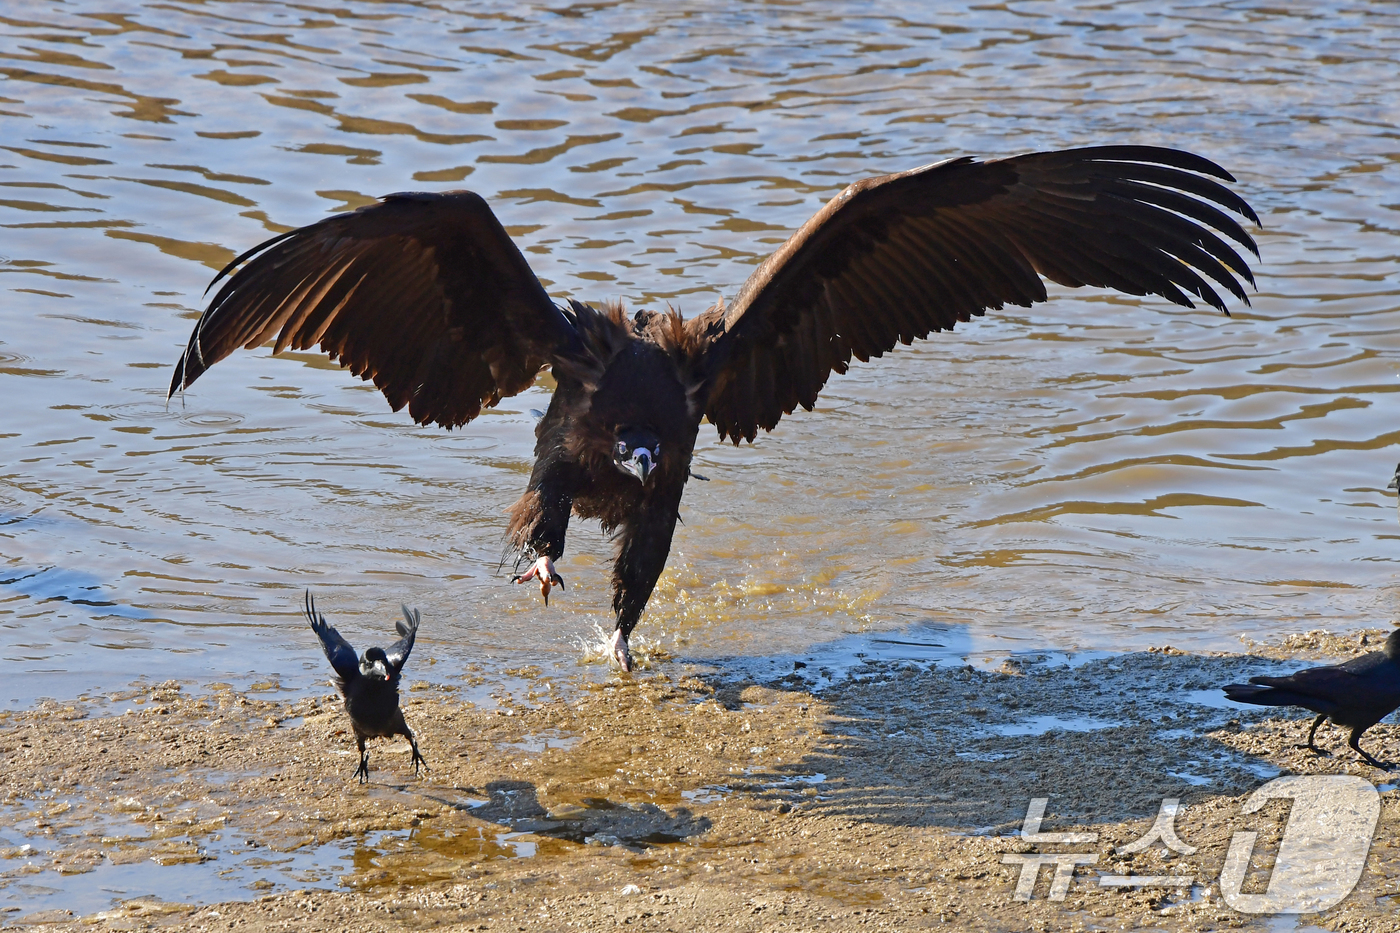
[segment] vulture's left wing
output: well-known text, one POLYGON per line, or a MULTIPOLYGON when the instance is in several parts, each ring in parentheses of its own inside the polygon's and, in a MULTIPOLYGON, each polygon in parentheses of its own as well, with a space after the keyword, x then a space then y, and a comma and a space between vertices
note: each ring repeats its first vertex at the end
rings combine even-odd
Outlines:
POLYGON ((210 285, 231 274, 199 320, 173 375, 170 395, 192 384, 207 368, 240 347, 254 348, 276 337, 275 350, 319 348, 360 377, 373 380, 395 411, 406 405, 415 421, 453 428, 474 419, 484 407, 529 387, 544 364, 579 352, 577 333, 569 319, 556 307, 484 200, 470 191, 392 194, 372 205, 276 236, 233 260, 210 285))
POLYGON ((1254 283, 1247 263, 1216 231, 1258 255, 1253 239, 1217 205, 1259 222, 1242 198, 1205 175, 1232 181, 1230 174, 1209 160, 1183 151, 1151 147, 1116 146, 1038 153, 980 163, 964 157, 896 174, 865 179, 847 187, 756 269, 729 308, 717 308, 687 322, 693 336, 708 344, 703 365, 709 388, 706 415, 722 437, 751 440, 800 405, 810 410, 831 372, 845 372, 852 356, 862 361, 1007 304, 1027 306, 1047 298, 1041 275, 1066 286, 1100 285, 1135 295, 1156 294, 1190 308, 1190 294, 1223 311, 1226 306, 1207 278, 1248 304, 1240 279, 1254 283))

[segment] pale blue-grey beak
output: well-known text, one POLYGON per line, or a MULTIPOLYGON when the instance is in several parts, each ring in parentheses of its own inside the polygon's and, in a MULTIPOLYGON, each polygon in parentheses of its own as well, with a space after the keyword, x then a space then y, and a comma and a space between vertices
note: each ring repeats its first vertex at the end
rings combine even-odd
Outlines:
POLYGON ((624 468, 638 477, 644 485, 655 466, 652 452, 646 448, 640 447, 634 450, 631 457, 620 463, 624 468))

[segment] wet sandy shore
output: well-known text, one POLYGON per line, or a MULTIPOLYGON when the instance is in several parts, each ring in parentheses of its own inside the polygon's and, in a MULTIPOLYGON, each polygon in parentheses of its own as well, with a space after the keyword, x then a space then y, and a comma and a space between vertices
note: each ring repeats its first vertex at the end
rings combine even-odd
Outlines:
MULTIPOLYGON (((1222 903, 1216 882, 1233 831, 1282 825, 1283 801, 1249 818, 1239 814, 1245 796, 1277 774, 1351 773, 1382 787, 1382 817, 1361 883, 1339 908, 1300 920, 1300 929, 1395 930, 1400 902, 1400 799, 1385 773, 1356 761, 1335 728, 1319 732, 1329 758, 1294 749, 1309 721, 1302 715, 1233 707, 1219 698, 1223 682, 1377 648, 1382 631, 1338 637, 1315 633, 1240 655, 1196 656, 1165 648, 1068 665, 1027 655, 996 670, 880 662, 819 690, 817 672, 799 668, 778 682, 754 683, 672 662, 584 689, 567 689, 534 670, 515 671, 529 689, 484 709, 422 671, 405 695, 406 715, 433 770, 414 778, 405 742, 372 746, 370 785, 352 782, 355 749, 334 695, 279 700, 271 690, 168 684, 0 716, 0 752, 6 764, 0 820, 0 893, 11 896, 4 923, 53 929, 286 930, 548 930, 553 929, 732 930, 965 929, 970 930, 1295 929, 1293 919, 1243 916, 1222 903), (1017 835, 1030 799, 1049 797, 1044 830, 1097 833, 1095 842, 1057 848, 1099 855, 1096 865, 1078 868, 1064 900, 1051 900, 1047 869, 1028 902, 1014 899, 1018 868, 1002 857, 1041 850, 1017 835), (1146 834, 1165 797, 1182 800, 1177 832, 1195 853, 1175 856, 1158 846, 1124 857, 1113 850, 1146 834), (1191 888, 1109 889, 1096 883, 1100 874, 1190 875, 1191 888), (171 890, 162 878, 203 878, 192 906, 174 898, 120 897, 135 876, 150 890, 171 890), (86 878, 102 909, 57 906, 54 900, 86 878)), ((1246 890, 1264 890, 1279 832, 1262 832, 1246 890)), ((1400 728, 1384 723, 1367 734, 1366 747, 1380 758, 1400 759, 1400 728)))

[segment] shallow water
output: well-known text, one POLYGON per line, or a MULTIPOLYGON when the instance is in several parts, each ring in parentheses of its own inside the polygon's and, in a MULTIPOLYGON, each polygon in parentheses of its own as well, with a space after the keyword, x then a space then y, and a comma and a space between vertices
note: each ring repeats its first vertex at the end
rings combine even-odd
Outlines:
POLYGON ((312 354, 238 353, 167 407, 163 394, 214 269, 270 234, 395 190, 468 186, 488 197, 553 295, 703 311, 847 181, 965 153, 985 157, 1084 144, 1140 143, 1188 147, 1227 166, 1263 220, 1257 294, 1231 318, 1108 294, 1054 290, 1051 304, 991 316, 833 379, 815 412, 791 416, 752 446, 726 447, 704 433, 686 500, 671 562, 639 632, 684 658, 800 653, 853 632, 945 625, 965 634, 966 651, 1237 647, 1237 636, 1382 624, 1396 615, 1400 529, 1386 484, 1399 457, 1400 294, 1395 75, 1400 67, 1400 15, 1391 4, 1013 3, 931 15, 918 3, 708 4, 302 3, 19 0, 0 13, 0 634, 4 698, 16 702, 149 678, 280 678, 284 686, 319 682, 324 663, 298 612, 305 586, 353 642, 388 631, 401 600, 425 613, 417 661, 573 664, 608 612, 608 542, 579 522, 560 568, 570 588, 546 610, 498 571, 504 510, 525 486, 543 384, 454 433, 414 426, 371 389, 312 354))

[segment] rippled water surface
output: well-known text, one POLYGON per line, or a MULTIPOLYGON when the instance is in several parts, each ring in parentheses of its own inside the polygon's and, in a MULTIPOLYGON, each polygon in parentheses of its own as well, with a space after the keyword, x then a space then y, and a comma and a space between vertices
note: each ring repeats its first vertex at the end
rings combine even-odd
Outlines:
POLYGON ((527 479, 542 384, 455 433, 415 426, 370 388, 313 354, 240 352, 167 407, 163 393, 215 269, 265 237, 397 190, 469 187, 487 196, 553 295, 698 311, 737 289, 752 267, 849 180, 964 154, 986 157, 1085 144, 1142 143, 1192 148, 1229 168, 1263 220, 1257 294, 1231 318, 1108 293, 1052 289, 1052 303, 985 318, 832 379, 816 411, 789 417, 751 446, 729 447, 703 432, 695 468, 713 481, 689 485, 671 563, 639 631, 681 657, 769 655, 914 623, 951 627, 969 648, 1236 647, 1238 635, 1383 624, 1396 615, 1400 528, 1387 483, 1400 456, 1400 134, 1400 14, 1392 3, 1011 3, 933 14, 926 3, 325 3, 11 0, 0 13, 0 640, 7 699, 59 694, 135 678, 279 674, 287 684, 320 681, 325 665, 297 610, 307 585, 353 641, 390 627, 401 600, 424 610, 424 659, 524 658, 573 664, 596 622, 609 626, 609 542, 579 522, 561 568, 570 589, 547 608, 498 573, 504 515, 527 479))

